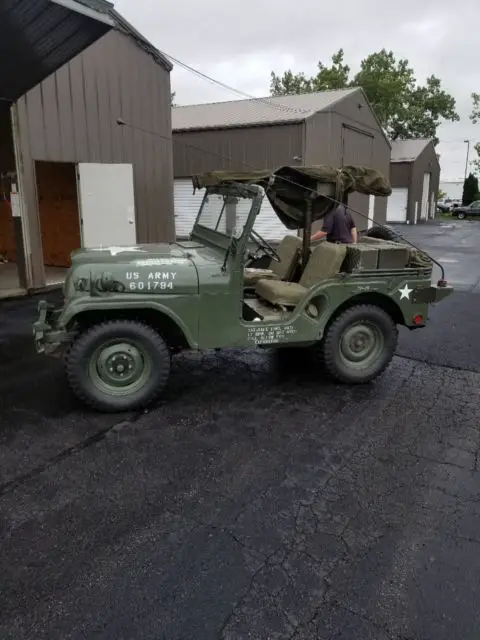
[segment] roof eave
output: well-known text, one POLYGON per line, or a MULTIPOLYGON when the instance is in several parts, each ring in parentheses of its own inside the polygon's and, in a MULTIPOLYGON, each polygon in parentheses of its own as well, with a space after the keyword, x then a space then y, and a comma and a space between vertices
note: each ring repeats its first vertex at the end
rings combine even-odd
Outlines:
POLYGON ((302 124, 308 118, 303 118, 299 119, 291 119, 279 121, 280 120, 270 121, 261 121, 253 123, 241 123, 223 126, 219 125, 199 127, 184 127, 178 128, 172 127, 172 133, 200 132, 209 131, 221 131, 235 129, 239 129, 258 128, 264 126, 274 127, 277 126, 283 126, 291 124, 302 124))
POLYGON ((136 41, 137 45, 151 55, 154 60, 169 72, 173 70, 173 65, 165 54, 155 47, 119 13, 115 9, 111 9, 110 13, 114 19, 118 30, 126 35, 130 36, 136 41))

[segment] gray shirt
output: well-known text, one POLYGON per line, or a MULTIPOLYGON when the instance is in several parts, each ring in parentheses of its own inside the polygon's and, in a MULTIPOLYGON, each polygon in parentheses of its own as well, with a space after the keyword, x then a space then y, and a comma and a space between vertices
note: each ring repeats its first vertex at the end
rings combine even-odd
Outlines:
POLYGON ((343 204, 340 204, 325 215, 322 230, 327 233, 327 241, 343 243, 347 244, 352 243, 352 238, 351 231, 355 226, 352 216, 343 204))

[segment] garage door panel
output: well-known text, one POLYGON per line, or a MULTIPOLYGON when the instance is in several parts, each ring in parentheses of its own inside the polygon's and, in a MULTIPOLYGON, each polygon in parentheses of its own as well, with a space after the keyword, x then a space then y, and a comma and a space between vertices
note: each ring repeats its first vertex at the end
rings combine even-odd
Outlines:
MULTIPOLYGON (((174 182, 174 205, 176 238, 183 238, 188 237, 192 231, 204 194, 204 190, 197 190, 195 194, 193 192, 193 187, 190 179, 176 179, 174 182)), ((278 218, 266 197, 263 201, 261 210, 255 222, 254 229, 266 240, 273 242, 281 240, 285 235, 297 235, 297 231, 287 229, 278 218)))
POLYGON ((392 222, 405 223, 407 219, 408 192, 408 188, 402 188, 392 188, 392 192, 387 201, 387 222, 392 222))

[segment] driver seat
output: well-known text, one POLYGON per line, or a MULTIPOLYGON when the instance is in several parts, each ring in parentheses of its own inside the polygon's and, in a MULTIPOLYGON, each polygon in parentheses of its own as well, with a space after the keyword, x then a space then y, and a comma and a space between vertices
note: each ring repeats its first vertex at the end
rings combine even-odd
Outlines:
POLYGON ((259 280, 264 280, 289 281, 294 275, 301 254, 302 246, 302 238, 292 235, 286 235, 277 246, 276 251, 280 259, 280 262, 272 258, 268 269, 258 269, 245 267, 244 272, 244 286, 249 287, 254 287, 259 280))

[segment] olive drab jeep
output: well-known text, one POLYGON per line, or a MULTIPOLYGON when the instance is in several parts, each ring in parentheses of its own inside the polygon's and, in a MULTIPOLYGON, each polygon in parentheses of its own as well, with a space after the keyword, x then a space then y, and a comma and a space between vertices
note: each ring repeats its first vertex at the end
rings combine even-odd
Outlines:
POLYGON ((65 356, 68 383, 78 397, 100 411, 112 412, 144 408, 158 398, 168 382, 172 355, 184 349, 202 350, 228 348, 302 347, 315 350, 324 369, 338 381, 349 384, 367 383, 382 374, 395 353, 399 325, 414 329, 426 327, 430 304, 440 301, 453 291, 443 278, 432 285, 433 259, 381 225, 360 234, 358 244, 337 244, 326 241, 310 242, 312 225, 354 191, 386 197, 392 192, 389 183, 377 170, 361 167, 284 167, 273 171, 232 173, 219 171, 191 178, 195 189, 204 189, 203 200, 189 240, 164 244, 87 248, 74 252, 64 286, 64 304, 58 308, 42 300, 39 305, 39 317, 33 328, 37 352, 65 356), (265 196, 285 227, 285 237, 277 244, 268 243, 254 227, 265 196))

